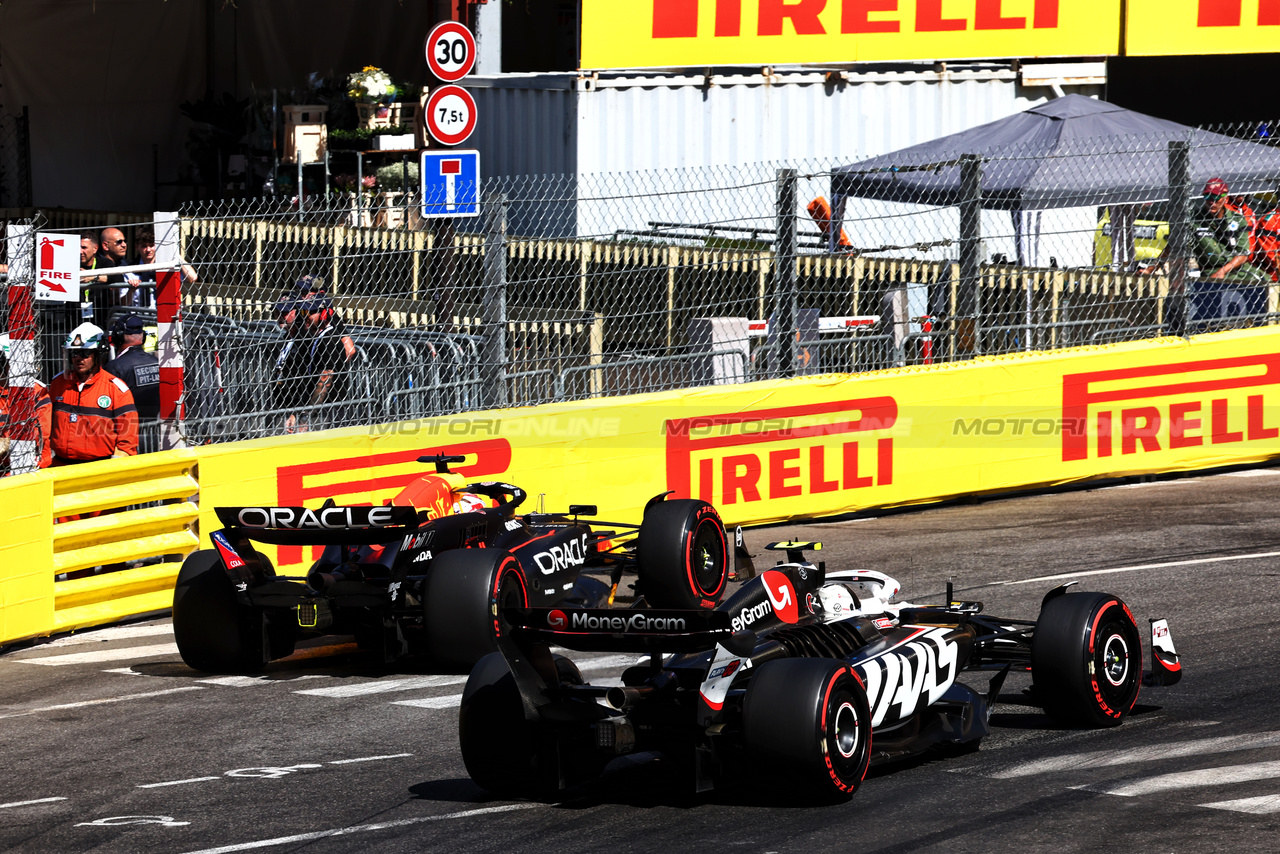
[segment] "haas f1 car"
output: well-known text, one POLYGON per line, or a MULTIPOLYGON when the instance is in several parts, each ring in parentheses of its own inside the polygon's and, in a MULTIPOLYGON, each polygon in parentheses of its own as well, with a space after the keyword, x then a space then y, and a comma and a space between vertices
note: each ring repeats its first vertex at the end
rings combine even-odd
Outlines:
POLYGON ((869 766, 938 749, 974 748, 986 734, 992 707, 1009 672, 1030 673, 1033 697, 1050 716, 1073 725, 1102 728, 1120 724, 1135 704, 1141 684, 1172 685, 1182 672, 1165 620, 1151 622, 1151 670, 1144 678, 1140 630, 1126 603, 1109 594, 1068 592, 1069 584, 1048 591, 1036 621, 990 617, 974 602, 948 601, 932 606, 891 603, 899 584, 880 572, 861 570, 830 572, 806 560, 802 551, 820 544, 775 543, 789 558, 747 582, 713 610, 565 611, 553 608, 512 609, 506 613, 512 628, 470 674, 461 703, 459 729, 462 758, 473 780, 496 795, 553 798, 556 791, 594 778, 613 758, 633 752, 659 752, 688 773, 697 792, 760 771, 792 785, 787 790, 824 800, 846 799, 858 788, 869 766), (578 650, 640 653, 639 663, 621 672, 621 685, 598 687, 585 683, 571 659, 551 652, 552 646, 578 650), (990 682, 975 691, 956 677, 986 671, 990 682))
POLYGON ((465 672, 481 657, 497 648, 496 639, 506 628, 499 609, 539 607, 611 609, 624 572, 636 574, 636 605, 710 611, 722 597, 731 568, 727 534, 715 509, 704 501, 651 499, 639 525, 603 522, 603 531, 580 518, 596 514, 594 505, 571 506, 567 513, 515 513, 527 494, 517 486, 495 482, 469 483, 448 466, 465 458, 436 455, 419 459, 437 466, 384 506, 336 506, 330 498, 322 507, 228 507, 215 510, 224 528, 211 534, 213 549, 196 551, 186 559, 176 582, 173 607, 174 634, 181 656, 190 667, 209 672, 253 672, 269 661, 292 653, 299 639, 326 634, 354 635, 357 641, 390 661, 406 654, 426 654, 439 666, 465 672), (324 547, 305 577, 277 576, 269 559, 254 548, 253 542, 324 547))

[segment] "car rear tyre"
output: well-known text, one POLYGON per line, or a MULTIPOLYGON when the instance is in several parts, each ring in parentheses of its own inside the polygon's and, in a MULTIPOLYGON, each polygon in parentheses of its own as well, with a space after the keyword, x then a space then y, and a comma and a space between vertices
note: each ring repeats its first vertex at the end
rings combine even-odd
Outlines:
POLYGON ((715 508, 707 502, 694 499, 679 499, 660 502, 649 508, 642 521, 637 540, 637 567, 640 591, 651 608, 710 609, 718 603, 725 590, 730 565, 727 536, 722 522, 715 508))
POLYGON ((869 767, 871 752, 871 714, 863 683, 848 665, 832 659, 799 658, 769 661, 753 671, 745 696, 743 710, 744 742, 751 760, 794 786, 799 793, 829 801, 847 799, 858 789, 869 767))
POLYGON ((1106 593, 1077 593, 1060 595, 1048 601, 1041 610, 1032 641, 1032 673, 1036 699, 1050 716, 1064 723, 1094 727, 1117 726, 1135 705, 1141 682, 1142 661, 1141 636, 1133 616, 1123 601, 1106 593))
POLYGON ((519 691, 505 659, 500 653, 492 653, 481 658, 469 675, 462 697, 459 714, 459 743, 464 764, 471 779, 483 789, 500 797, 536 797, 547 792, 537 744, 537 726, 525 718, 519 691))
POLYGON ((172 618, 175 640, 182 658, 191 668, 212 673, 247 673, 259 671, 267 661, 266 635, 263 612, 238 604, 233 583, 215 550, 199 550, 186 557, 175 584, 172 618))
POLYGON ((428 653, 438 665, 456 672, 468 672, 481 658, 497 650, 497 638, 506 631, 506 624, 500 613, 504 607, 528 607, 528 586, 517 558, 503 549, 477 549, 448 550, 434 559, 425 579, 423 594, 424 619, 428 653))

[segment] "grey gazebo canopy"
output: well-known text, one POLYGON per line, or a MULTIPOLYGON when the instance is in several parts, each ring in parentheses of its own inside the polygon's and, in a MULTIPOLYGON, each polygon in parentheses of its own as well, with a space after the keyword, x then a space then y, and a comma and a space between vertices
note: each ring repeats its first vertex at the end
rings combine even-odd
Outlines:
POLYGON ((981 207, 1015 211, 1145 202, 1169 197, 1169 142, 1182 139, 1189 145, 1191 193, 1197 192, 1207 179, 1217 176, 1227 181, 1233 194, 1275 189, 1280 182, 1280 149, 1166 121, 1075 94, 1066 96, 1003 119, 836 169, 832 181, 833 199, 859 197, 906 203, 952 206, 965 202, 960 157, 976 154, 981 160, 981 207))

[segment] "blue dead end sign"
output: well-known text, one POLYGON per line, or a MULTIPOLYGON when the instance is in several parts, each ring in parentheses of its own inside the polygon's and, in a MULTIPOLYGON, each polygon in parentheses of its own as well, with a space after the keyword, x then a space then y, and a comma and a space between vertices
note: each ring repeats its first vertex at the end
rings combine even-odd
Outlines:
POLYGON ((478 150, 424 150, 421 155, 420 171, 422 188, 422 214, 423 218, 438 217, 478 217, 480 209, 480 167, 478 150))

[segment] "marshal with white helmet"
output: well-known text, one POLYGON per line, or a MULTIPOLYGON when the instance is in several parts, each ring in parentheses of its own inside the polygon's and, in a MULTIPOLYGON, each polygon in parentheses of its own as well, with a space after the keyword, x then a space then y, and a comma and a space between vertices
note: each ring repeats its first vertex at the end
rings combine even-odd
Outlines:
POLYGON ((898 600, 899 582, 878 570, 831 570, 804 557, 822 546, 811 541, 769 544, 788 558, 748 581, 712 611, 662 612, 661 619, 632 627, 580 611, 571 622, 555 609, 513 608, 501 612, 512 627, 471 673, 462 697, 458 727, 462 757, 472 780, 498 796, 553 797, 558 790, 588 781, 621 755, 644 752, 662 753, 701 792, 731 781, 763 778, 775 789, 813 801, 841 800, 856 792, 871 764, 891 762, 940 747, 975 747, 988 732, 990 714, 1007 676, 1031 676, 1031 696, 1050 716, 1069 726, 1100 728, 1121 724, 1134 707, 1140 685, 1174 685, 1182 669, 1164 620, 1151 620, 1150 671, 1143 672, 1141 632, 1127 604, 1107 593, 1072 593, 1068 584, 1048 591, 1035 621, 987 616, 980 602, 955 601, 949 582, 945 602, 925 606, 898 600), (554 646, 575 650, 643 653, 646 657, 602 687, 586 683, 570 659, 550 652, 554 646), (972 686, 960 677, 985 675, 986 685, 972 686))

